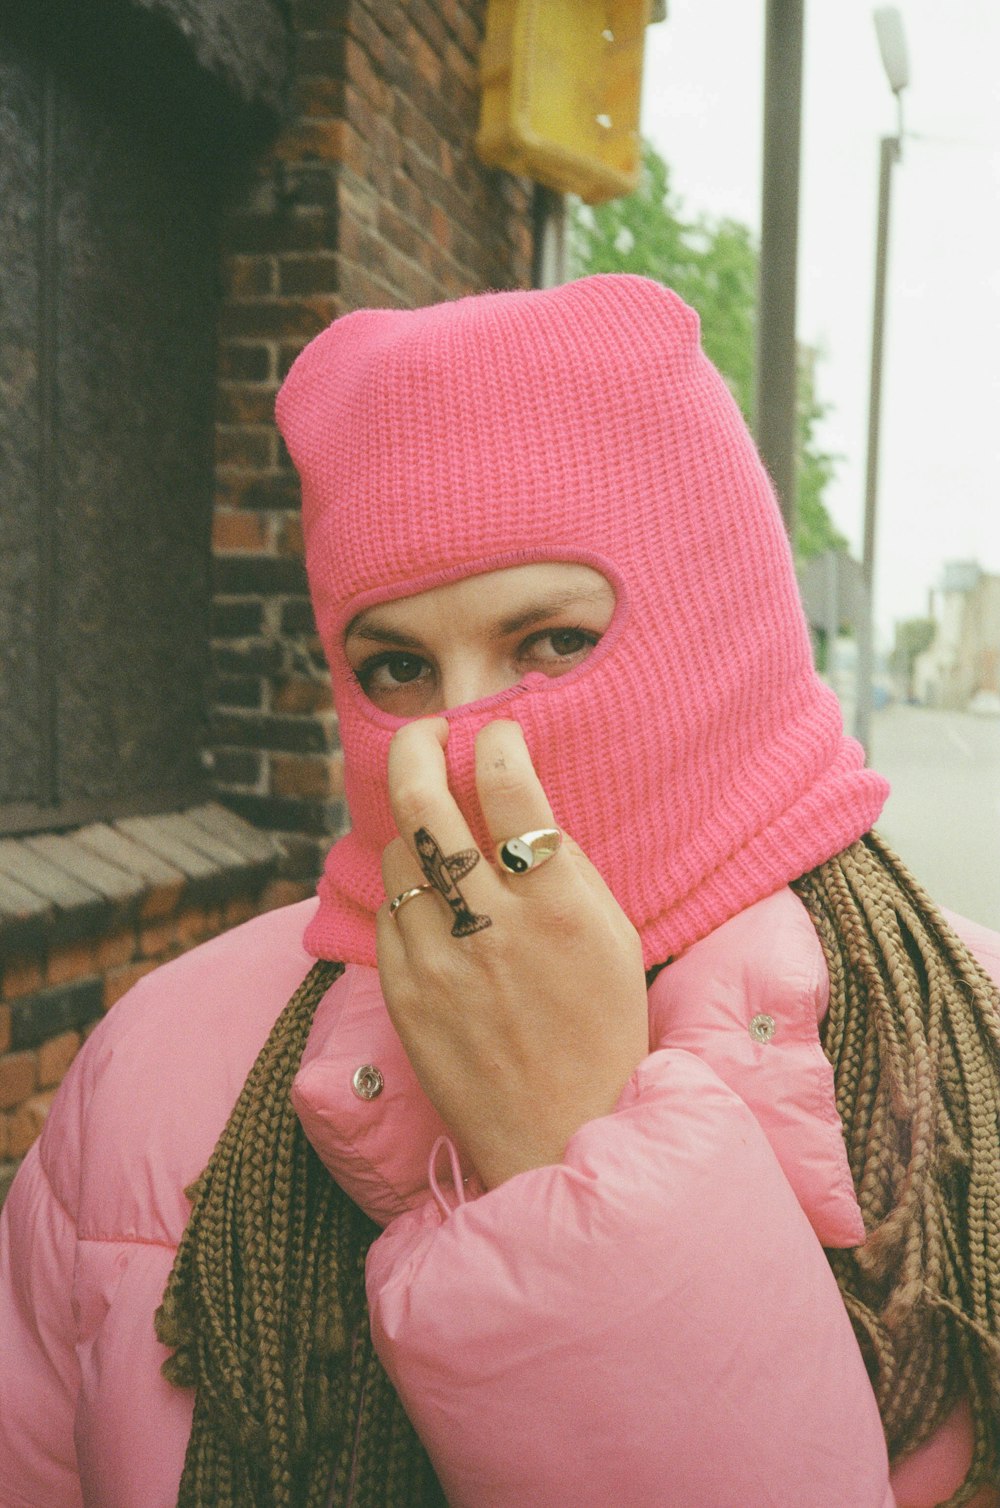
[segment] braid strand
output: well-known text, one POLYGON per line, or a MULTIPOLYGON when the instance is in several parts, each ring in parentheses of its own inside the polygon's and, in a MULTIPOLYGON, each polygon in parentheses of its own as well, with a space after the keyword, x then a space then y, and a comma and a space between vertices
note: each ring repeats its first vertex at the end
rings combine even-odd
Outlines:
POLYGON ((1000 1472, 1000 993, 900 861, 876 834, 870 833, 792 885, 809 912, 827 960, 831 991, 823 1044, 834 1070, 837 1103, 867 1236, 863 1247, 827 1253, 871 1375, 892 1459, 908 1454, 934 1433, 964 1394, 972 1410, 976 1442, 970 1470, 946 1508, 960 1508, 1000 1472))

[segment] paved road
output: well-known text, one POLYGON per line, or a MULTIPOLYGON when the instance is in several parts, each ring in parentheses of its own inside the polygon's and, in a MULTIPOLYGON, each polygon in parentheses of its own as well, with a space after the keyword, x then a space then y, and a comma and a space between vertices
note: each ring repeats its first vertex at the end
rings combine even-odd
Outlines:
POLYGON ((890 780, 893 790, 877 828, 938 902, 1000 931, 1000 719, 904 706, 892 706, 873 716, 871 764, 890 780))

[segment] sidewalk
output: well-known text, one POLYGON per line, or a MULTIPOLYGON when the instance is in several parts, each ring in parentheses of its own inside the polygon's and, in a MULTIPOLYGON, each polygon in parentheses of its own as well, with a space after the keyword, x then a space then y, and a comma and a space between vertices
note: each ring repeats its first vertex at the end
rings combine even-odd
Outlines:
POLYGON ((890 780, 893 789, 877 828, 937 902, 987 926, 1000 930, 1000 719, 895 704, 873 715, 870 763, 890 780))

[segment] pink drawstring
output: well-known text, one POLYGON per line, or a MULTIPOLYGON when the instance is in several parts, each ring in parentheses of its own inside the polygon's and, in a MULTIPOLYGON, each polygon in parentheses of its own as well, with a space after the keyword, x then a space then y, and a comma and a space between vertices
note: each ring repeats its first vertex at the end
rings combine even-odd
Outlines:
POLYGON ((463 1177, 457 1151, 454 1144, 448 1136, 442 1134, 435 1141, 430 1151, 428 1165, 428 1180, 431 1191, 444 1219, 448 1218, 458 1206, 466 1202, 466 1196, 463 1177), (453 1189, 455 1197, 455 1204, 450 1204, 439 1184, 436 1171, 438 1155, 442 1147, 447 1147, 453 1189))

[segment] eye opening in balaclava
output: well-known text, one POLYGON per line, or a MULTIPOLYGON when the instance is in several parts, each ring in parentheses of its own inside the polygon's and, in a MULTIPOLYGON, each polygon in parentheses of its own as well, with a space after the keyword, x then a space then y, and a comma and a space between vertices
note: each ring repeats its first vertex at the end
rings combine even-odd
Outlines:
MULTIPOLYGON (((628 589, 611 563, 585 551, 528 559, 521 553, 470 563, 411 591, 388 597, 379 591, 365 594, 359 605, 345 605, 343 629, 334 632, 335 641, 331 647, 331 670, 342 698, 349 698, 357 707, 359 715, 370 718, 376 725, 393 730, 412 719, 382 708, 366 694, 346 652, 346 641, 354 624, 371 608, 400 604, 439 588, 536 565, 581 566, 601 577, 610 589, 614 599, 612 614, 594 647, 580 663, 553 677, 539 671, 529 671, 505 688, 450 708, 435 709, 435 714, 450 720, 483 713, 517 717, 516 704, 521 693, 574 684, 596 669, 614 648, 624 630, 628 614, 628 589)), ((535 588, 539 600, 559 594, 554 582, 550 588, 535 588)), ((533 597, 530 583, 521 588, 526 601, 533 597)), ((574 616, 572 607, 568 608, 568 617, 574 616)))

